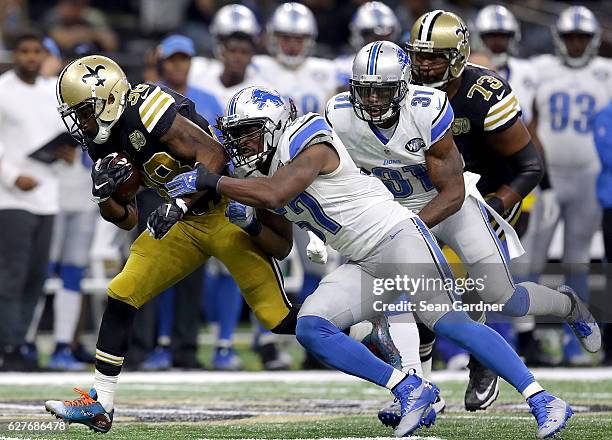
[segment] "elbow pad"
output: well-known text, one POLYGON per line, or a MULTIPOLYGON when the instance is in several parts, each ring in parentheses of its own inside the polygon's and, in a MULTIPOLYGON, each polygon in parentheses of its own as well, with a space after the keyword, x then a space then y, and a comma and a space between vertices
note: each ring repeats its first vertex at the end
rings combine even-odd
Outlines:
POLYGON ((530 140, 526 146, 516 153, 510 156, 506 157, 506 162, 512 170, 513 176, 512 180, 508 185, 523 198, 527 195, 538 185, 544 174, 544 168, 542 160, 537 150, 531 140, 530 140))

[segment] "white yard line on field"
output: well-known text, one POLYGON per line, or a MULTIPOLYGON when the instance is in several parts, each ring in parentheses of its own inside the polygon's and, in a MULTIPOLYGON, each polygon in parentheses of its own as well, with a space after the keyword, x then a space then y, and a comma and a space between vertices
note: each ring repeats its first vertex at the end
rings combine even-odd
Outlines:
MULTIPOLYGON (((126 372, 121 374, 120 383, 167 384, 187 383, 192 384, 205 384, 263 382, 310 383, 334 382, 345 383, 354 382, 360 380, 351 376, 335 371, 298 371, 276 372, 249 372, 171 371, 158 373, 126 372)), ((13 373, 7 372, 0 375, 0 385, 26 385, 31 386, 50 385, 83 384, 92 382, 93 374, 88 372, 82 373, 13 373)), ((612 368, 578 368, 574 369, 558 368, 533 369, 534 374, 538 380, 576 381, 578 377, 582 381, 612 380, 612 368)), ((452 381, 466 381, 468 377, 468 371, 435 371, 432 375, 432 382, 441 383, 452 381)))

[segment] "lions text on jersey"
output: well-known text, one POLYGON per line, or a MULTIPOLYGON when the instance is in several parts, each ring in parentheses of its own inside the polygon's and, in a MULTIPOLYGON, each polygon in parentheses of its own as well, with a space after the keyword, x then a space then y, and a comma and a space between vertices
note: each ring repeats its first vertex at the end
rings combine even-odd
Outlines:
POLYGON ((326 107, 326 117, 358 166, 382 180, 398 202, 407 207, 418 212, 438 193, 428 177, 424 153, 447 132, 453 122, 453 111, 444 92, 432 88, 411 85, 400 111, 398 124, 392 137, 388 139, 373 123, 364 121, 355 116, 348 93, 341 93, 332 98, 326 107))

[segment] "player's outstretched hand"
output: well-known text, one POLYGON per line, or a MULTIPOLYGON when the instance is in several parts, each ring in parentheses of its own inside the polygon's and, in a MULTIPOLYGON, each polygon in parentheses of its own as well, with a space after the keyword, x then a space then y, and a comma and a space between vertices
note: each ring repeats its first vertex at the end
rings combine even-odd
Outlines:
POLYGON ((226 216, 229 218, 230 222, 238 226, 251 235, 256 236, 261 232, 262 226, 258 219, 257 220, 255 209, 251 207, 235 201, 230 201, 226 209, 226 216))
POLYGON ((317 235, 310 231, 308 231, 308 235, 310 240, 306 250, 308 259, 315 263, 326 264, 328 257, 327 249, 325 244, 317 235))
POLYGON ((129 178, 133 174, 132 165, 125 159, 121 159, 111 166, 108 165, 115 159, 118 153, 112 153, 103 158, 96 161, 92 167, 91 175, 93 184, 92 189, 93 198, 97 203, 101 203, 108 199, 117 189, 118 186, 129 178))
POLYGON ((217 184, 221 177, 221 176, 211 172, 204 166, 198 163, 194 170, 177 175, 175 178, 165 185, 171 197, 178 197, 209 189, 217 190, 217 184))
POLYGON ((182 219, 188 208, 184 200, 180 199, 176 199, 171 202, 167 202, 161 205, 150 214, 147 220, 147 229, 150 235, 159 240, 163 238, 168 233, 172 226, 182 219))

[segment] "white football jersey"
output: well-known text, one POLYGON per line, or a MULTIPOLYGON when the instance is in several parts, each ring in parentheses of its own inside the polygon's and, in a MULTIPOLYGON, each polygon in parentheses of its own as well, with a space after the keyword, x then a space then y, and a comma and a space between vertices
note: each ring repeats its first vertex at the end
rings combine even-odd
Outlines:
POLYGON ((302 64, 295 69, 290 69, 281 64, 274 58, 267 55, 258 55, 253 58, 253 64, 259 73, 262 84, 277 91, 286 98, 292 99, 298 111, 298 115, 303 115, 310 112, 322 113, 328 99, 336 93, 337 88, 336 71, 333 61, 314 57, 307 57, 302 64))
POLYGON ((594 115, 612 99, 612 61, 599 57, 594 58, 587 66, 580 68, 572 68, 565 65, 559 58, 548 55, 537 57, 534 61, 539 77, 535 100, 538 117, 538 134, 543 144, 546 155, 547 165, 553 167, 586 169, 595 172, 600 168, 599 158, 594 145, 592 130, 592 120, 594 115))
POLYGON ((393 197, 380 180, 361 173, 342 144, 321 115, 309 113, 293 121, 282 134, 271 162, 269 175, 273 175, 279 168, 290 162, 316 138, 332 144, 340 158, 340 166, 330 174, 319 175, 305 191, 276 212, 304 229, 311 230, 330 246, 346 258, 355 261, 362 259, 376 246, 397 223, 415 216, 412 212, 393 200, 393 197))
POLYGON ((532 62, 528 60, 513 57, 509 57, 508 64, 505 68, 498 71, 501 76, 509 82, 515 95, 518 99, 522 114, 522 120, 526 126, 531 120, 536 87, 538 82, 538 78, 537 73, 532 62))
POLYGON ((346 148, 356 165, 382 180, 397 201, 404 206, 417 212, 438 194, 427 173, 425 152, 449 130, 453 121, 453 111, 445 92, 433 88, 411 85, 401 107, 399 120, 392 136, 388 138, 373 124, 362 120, 357 117, 350 102, 348 92, 338 94, 328 102, 325 117, 346 148))

